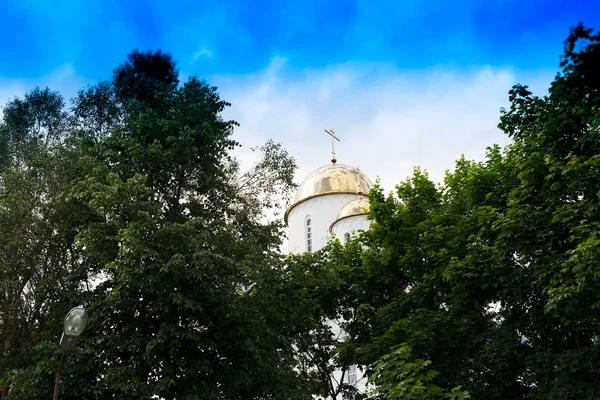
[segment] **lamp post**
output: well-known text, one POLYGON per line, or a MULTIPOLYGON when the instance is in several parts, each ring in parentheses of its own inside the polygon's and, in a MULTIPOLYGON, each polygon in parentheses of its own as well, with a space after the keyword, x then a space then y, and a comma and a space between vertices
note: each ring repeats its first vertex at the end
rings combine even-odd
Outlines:
POLYGON ((60 377, 62 369, 66 361, 68 351, 72 350, 75 346, 79 337, 85 328, 87 323, 88 316, 86 310, 82 307, 75 307, 65 316, 63 327, 63 332, 60 340, 60 344, 62 352, 60 361, 57 369, 55 381, 54 394, 53 399, 58 400, 60 377))

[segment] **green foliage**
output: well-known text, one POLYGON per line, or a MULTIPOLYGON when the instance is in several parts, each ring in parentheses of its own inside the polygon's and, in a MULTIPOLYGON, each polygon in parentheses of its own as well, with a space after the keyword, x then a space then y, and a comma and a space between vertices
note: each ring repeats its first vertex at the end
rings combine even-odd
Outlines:
POLYGON ((412 359, 410 348, 404 344, 391 349, 391 353, 384 355, 381 359, 374 363, 373 377, 373 381, 377 386, 377 392, 383 393, 387 399, 418 400, 443 399, 463 400, 471 397, 465 392, 460 391, 460 388, 454 388, 449 392, 444 392, 437 386, 431 383, 438 374, 436 371, 428 368, 431 363, 429 360, 425 361, 418 359, 412 359))
POLYGON ((310 323, 289 316, 302 317, 292 301, 283 302, 286 274, 280 250, 282 235, 280 222, 262 223, 265 208, 277 206, 275 200, 289 198, 295 162, 281 146, 270 141, 261 149, 264 159, 248 174, 229 169, 235 162, 229 153, 237 144, 231 137, 235 122, 221 119, 221 112, 230 104, 220 99, 217 90, 194 77, 179 85, 176 67, 168 54, 136 51, 116 70, 113 81, 86 88, 74 99, 73 108, 65 111, 59 94, 37 89, 7 104, 0 130, 3 157, 0 178, 0 324, 0 398, 36 399, 50 396, 59 355, 58 342, 63 317, 72 306, 85 304, 90 315, 89 325, 69 359, 62 374, 61 399, 121 398, 214 399, 306 399, 312 392, 312 377, 297 370, 298 356, 293 344, 310 323), (243 189, 239 176, 249 176, 265 185, 262 191, 243 189))
POLYGON ((297 166, 295 161, 280 143, 269 140, 262 146, 251 150, 259 151, 261 155, 259 162, 251 169, 243 173, 239 173, 239 165, 235 160, 230 167, 238 195, 247 200, 254 200, 254 204, 246 204, 246 208, 256 210, 261 212, 265 210, 273 210, 276 215, 291 199, 293 192, 297 186, 293 181, 297 166))
POLYGON ((128 55, 126 62, 115 69, 113 77, 113 84, 117 97, 126 104, 130 102, 140 103, 155 109, 160 108, 165 104, 161 104, 163 100, 176 90, 179 82, 177 69, 174 62, 169 54, 162 53, 161 51, 153 52, 150 51, 142 52, 136 49, 128 55))
POLYGON ((63 372, 62 399, 146 399, 156 395, 166 399, 306 399, 314 395, 382 399, 595 399, 600 397, 599 375, 600 233, 600 141, 600 35, 578 25, 567 39, 560 71, 545 97, 537 97, 521 84, 509 91, 510 108, 501 112, 500 126, 514 141, 504 149, 489 148, 485 162, 475 163, 461 158, 438 186, 419 168, 388 197, 377 184, 370 194, 372 228, 342 245, 334 241, 318 253, 284 258, 279 250, 283 236, 281 222, 268 219, 292 193, 295 162, 280 144, 270 141, 260 148, 261 160, 245 173, 230 153, 239 144, 231 138, 236 122, 221 118, 228 103, 220 99, 217 89, 193 77, 182 84, 169 54, 135 51, 115 72, 112 80, 81 90, 69 110, 58 93, 37 89, 5 105, 0 131, 0 397, 15 399, 49 398, 59 357, 58 340, 62 318, 73 305, 85 304, 90 314, 89 325, 63 372), (363 395, 345 383, 332 384, 330 373, 356 364, 365 370, 378 392, 363 395), (336 336, 336 323, 349 335, 345 341, 336 336))
POLYGON ((334 243, 318 252, 299 255, 291 255, 288 260, 286 271, 286 278, 283 283, 281 301, 285 308, 293 312, 288 317, 288 328, 298 332, 293 346, 297 349, 298 367, 302 374, 310 378, 312 385, 310 393, 320 398, 332 398, 357 399, 361 398, 354 387, 344 382, 343 375, 340 383, 333 380, 332 375, 334 371, 340 369, 344 371, 348 368, 348 364, 332 356, 339 342, 339 332, 336 332, 336 320, 327 320, 327 316, 332 316, 339 300, 337 293, 343 283, 342 277, 338 275, 338 271, 322 262, 323 257, 329 257, 332 251, 339 247, 339 243, 334 243))
POLYGON ((339 365, 361 364, 380 391, 374 398, 439 398, 443 396, 469 396, 479 399, 595 399, 600 397, 599 375, 600 349, 598 345, 600 284, 597 261, 600 257, 600 233, 597 218, 600 213, 599 159, 600 105, 600 35, 578 25, 566 41, 561 71, 552 84, 547 97, 535 97, 525 86, 517 85, 509 93, 511 108, 502 111, 500 126, 514 141, 504 149, 489 148, 485 162, 458 161, 453 172, 447 174, 443 185, 437 186, 419 168, 388 197, 377 185, 370 194, 372 228, 344 247, 335 246, 317 262, 339 279, 335 286, 327 288, 328 317, 342 319, 349 339, 335 347, 339 365))
POLYGON ((43 90, 37 88, 26 94, 24 99, 15 98, 3 108, 3 121, 0 125, 0 168, 15 165, 24 165, 29 157, 35 156, 40 146, 55 141, 59 140, 63 137, 66 126, 66 113, 64 109, 64 101, 59 93, 51 91, 47 88, 43 90))

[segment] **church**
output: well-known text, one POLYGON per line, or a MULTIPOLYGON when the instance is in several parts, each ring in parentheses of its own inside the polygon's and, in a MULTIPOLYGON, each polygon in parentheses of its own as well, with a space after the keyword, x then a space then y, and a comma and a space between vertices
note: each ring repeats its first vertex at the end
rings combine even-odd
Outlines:
MULTIPOLYGON (((291 204, 283 216, 289 232, 289 253, 313 252, 323 248, 331 238, 336 236, 343 244, 353 233, 370 228, 367 216, 369 206, 368 195, 373 185, 371 180, 357 168, 347 165, 337 163, 333 146, 333 139, 338 140, 333 131, 325 131, 332 136, 332 156, 331 163, 323 166, 309 174, 301 183, 291 204)), ((332 377, 332 384, 336 387, 343 383, 355 386, 359 391, 364 392, 366 380, 360 370, 355 366, 351 366, 347 371, 336 371, 332 377)), ((330 324, 335 335, 343 340, 344 332, 332 321, 330 324)))

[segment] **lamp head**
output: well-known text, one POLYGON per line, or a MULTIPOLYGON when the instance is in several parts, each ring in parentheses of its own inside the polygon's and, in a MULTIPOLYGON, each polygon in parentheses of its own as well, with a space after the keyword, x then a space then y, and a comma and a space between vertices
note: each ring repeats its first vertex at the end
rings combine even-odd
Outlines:
POLYGON ((81 335, 87 324, 88 317, 86 310, 82 307, 75 307, 69 312, 65 318, 64 322, 63 331, 64 335, 69 336, 73 336, 77 337, 81 335))

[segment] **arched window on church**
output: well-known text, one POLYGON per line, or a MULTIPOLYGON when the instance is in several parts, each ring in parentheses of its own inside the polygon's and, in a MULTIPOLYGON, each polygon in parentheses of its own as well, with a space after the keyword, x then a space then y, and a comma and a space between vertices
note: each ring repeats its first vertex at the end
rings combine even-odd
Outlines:
POLYGON ((344 242, 347 242, 350 238, 350 233, 346 232, 344 235, 344 242))
POLYGON ((348 368, 347 372, 347 376, 348 384, 352 386, 356 387, 357 383, 357 369, 356 365, 352 365, 348 368))
POLYGON ((310 217, 306 219, 306 238, 307 248, 307 252, 311 253, 312 251, 312 230, 311 221, 310 217))

